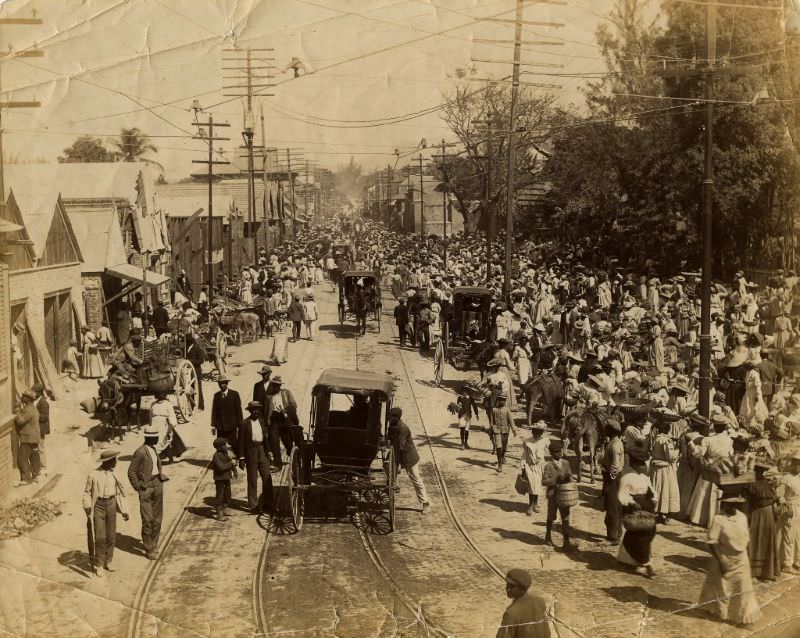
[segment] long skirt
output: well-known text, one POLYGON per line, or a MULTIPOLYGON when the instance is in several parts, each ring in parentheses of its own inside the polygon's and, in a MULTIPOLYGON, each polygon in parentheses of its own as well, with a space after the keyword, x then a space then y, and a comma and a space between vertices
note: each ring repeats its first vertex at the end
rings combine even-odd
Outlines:
POLYGON ((517 371, 519 378, 519 382, 520 386, 524 386, 530 378, 531 370, 531 365, 530 360, 526 357, 521 357, 517 359, 517 371))
POLYGON ((526 463, 524 466, 524 472, 528 480, 529 486, 528 491, 530 495, 542 496, 545 492, 544 487, 542 484, 543 464, 539 463, 532 465, 526 463))
POLYGON ((655 512, 662 514, 677 514, 680 510, 680 498, 676 467, 673 463, 662 466, 657 466, 651 463, 650 476, 656 503, 655 512))
POLYGON ((507 378, 508 382, 509 391, 509 395, 507 399, 507 404, 509 409, 513 410, 517 407, 516 388, 511 373, 509 369, 503 366, 503 370, 507 378))
POLYGON ((774 580, 781 574, 781 562, 778 544, 778 536, 774 505, 765 506, 751 510, 749 526, 750 534, 749 555, 753 576, 763 580, 774 580))
POLYGON ((651 546, 656 533, 656 527, 651 528, 653 529, 637 531, 625 530, 617 556, 617 560, 622 563, 637 567, 643 566, 649 564, 651 560, 651 546))
POLYGON ((185 444, 175 428, 171 428, 169 442, 159 452, 160 458, 165 459, 177 458, 183 455, 187 448, 185 444))
POLYGON ((693 523, 707 528, 710 522, 719 510, 719 503, 720 489, 716 484, 712 483, 701 477, 700 477, 695 487, 690 501, 688 510, 689 518, 693 523))
POLYGON ((86 347, 83 351, 83 357, 82 376, 85 378, 100 378, 105 375, 103 362, 98 350, 96 347, 86 347))
POLYGON ((678 464, 677 473, 678 484, 680 503, 680 512, 683 517, 687 517, 690 503, 694 488, 700 476, 700 469, 698 465, 687 459, 681 459, 678 464))
POLYGON ((706 577, 700 596, 700 603, 709 602, 702 608, 724 620, 734 624, 742 623, 747 624, 756 622, 761 614, 753 589, 750 567, 746 551, 743 551, 739 560, 722 575, 718 558, 712 555, 709 561, 706 577))

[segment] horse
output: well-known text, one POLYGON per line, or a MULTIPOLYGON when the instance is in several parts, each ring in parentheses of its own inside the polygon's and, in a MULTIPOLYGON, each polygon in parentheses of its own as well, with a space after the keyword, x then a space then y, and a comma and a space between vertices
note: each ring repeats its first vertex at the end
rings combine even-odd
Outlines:
POLYGON ((259 317, 255 312, 244 311, 237 314, 234 320, 234 325, 239 335, 239 339, 243 341, 247 335, 252 334, 253 340, 259 339, 261 328, 259 317))
POLYGON ((494 356, 497 348, 497 344, 489 339, 480 343, 475 343, 471 348, 471 353, 477 365, 482 380, 486 375, 488 368, 487 364, 494 356))
POLYGON ((620 418, 611 409, 603 407, 578 407, 568 412, 565 417, 562 432, 563 449, 565 456, 571 442, 578 459, 578 470, 577 481, 580 482, 583 464, 583 457, 584 447, 589 447, 590 483, 595 484, 595 472, 597 468, 597 462, 598 442, 602 441, 605 435, 605 426, 608 419, 613 416, 620 418))

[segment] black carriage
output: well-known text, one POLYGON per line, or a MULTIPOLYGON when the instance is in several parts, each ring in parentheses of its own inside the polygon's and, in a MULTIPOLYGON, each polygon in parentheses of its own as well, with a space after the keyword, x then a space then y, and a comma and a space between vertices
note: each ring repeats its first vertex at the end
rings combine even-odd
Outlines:
POLYGON ((358 323, 358 315, 359 307, 363 302, 363 307, 361 311, 365 313, 365 317, 373 317, 376 321, 378 332, 380 332, 380 318, 382 306, 378 276, 372 271, 355 271, 351 270, 343 273, 339 285, 339 296, 338 309, 340 325, 344 323, 348 316, 353 316, 358 323), (360 294, 363 299, 358 299, 360 294))
POLYGON ((282 518, 290 519, 296 532, 302 528, 305 511, 305 492, 312 487, 345 493, 353 506, 360 511, 383 517, 391 532, 394 526, 397 466, 388 434, 388 414, 393 400, 394 382, 389 375, 340 369, 325 369, 313 387, 309 428, 301 444, 293 448, 282 474, 276 514, 282 518))
POLYGON ((491 308, 492 292, 484 287, 456 287, 453 292, 452 314, 449 321, 443 324, 442 337, 446 359, 457 369, 467 369, 476 359, 478 346, 475 342, 485 342, 489 335, 491 319, 490 312, 491 308))
POLYGON ((351 269, 354 261, 354 256, 353 251, 350 245, 345 243, 332 244, 330 248, 331 255, 336 265, 332 275, 334 284, 341 284, 341 280, 343 273, 351 269))

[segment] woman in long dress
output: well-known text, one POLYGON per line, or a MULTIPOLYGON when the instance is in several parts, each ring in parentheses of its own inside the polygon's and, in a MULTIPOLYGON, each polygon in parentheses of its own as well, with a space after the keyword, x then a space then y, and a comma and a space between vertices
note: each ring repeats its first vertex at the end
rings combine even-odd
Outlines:
POLYGON ((155 400, 151 406, 150 413, 150 423, 159 429, 159 437, 156 449, 162 459, 168 459, 171 463, 175 457, 179 457, 185 452, 186 447, 176 429, 177 421, 174 408, 171 402, 167 400, 166 394, 158 391, 155 395, 155 400))
POLYGON ((248 269, 244 268, 242 272, 240 286, 240 301, 247 306, 251 306, 253 302, 252 291, 252 278, 248 269))
POLYGON ((516 340, 513 353, 512 358, 516 365, 517 373, 520 386, 524 386, 529 380, 531 373, 531 366, 530 359, 532 352, 527 340, 522 336, 516 340))
POLYGON ((105 377, 103 361, 98 348, 98 341, 96 336, 86 325, 81 328, 83 335, 83 346, 82 377, 90 379, 105 377))
POLYGON ((732 624, 751 624, 758 620, 761 614, 753 589, 748 550, 750 535, 747 518, 737 507, 746 501, 741 497, 729 497, 722 500, 721 513, 714 516, 708 531, 708 541, 712 553, 700 597, 700 604, 706 603, 705 610, 732 624))
POLYGON ((523 443, 521 463, 522 471, 527 479, 528 485, 529 506, 525 514, 529 516, 540 511, 539 504, 539 499, 545 491, 542 482, 542 475, 544 464, 546 460, 549 442, 548 438, 543 436, 547 425, 542 421, 538 421, 531 426, 531 437, 523 443))
MULTIPOLYGON (((653 487, 647 475, 647 451, 641 448, 633 448, 628 451, 629 459, 629 468, 620 478, 618 497, 622 512, 624 526, 626 518, 638 511, 653 512, 655 508, 653 487)), ((655 573, 651 563, 652 554, 651 547, 656 532, 655 517, 652 516, 652 526, 648 525, 638 529, 626 529, 617 556, 617 561, 635 568, 643 567, 648 577, 652 577, 655 573)))
POLYGON ((781 573, 781 564, 776 521, 778 510, 778 497, 771 480, 765 477, 767 466, 757 465, 755 469, 756 475, 756 481, 748 485, 746 491, 750 507, 749 527, 750 535, 749 557, 753 576, 764 581, 775 581, 781 573))
POLYGON ((762 429, 766 420, 769 415, 769 411, 763 398, 761 377, 759 370, 759 366, 761 362, 759 357, 758 359, 750 358, 745 365, 746 371, 744 380, 745 386, 745 394, 740 406, 739 416, 742 420, 744 427, 762 429))
POLYGON ((677 470, 678 485, 680 498, 680 508, 681 518, 688 518, 689 506, 694 488, 700 476, 701 468, 701 459, 705 452, 705 448, 702 444, 709 431, 710 421, 698 414, 691 414, 689 418, 689 431, 685 432, 679 440, 679 449, 680 453, 677 470))
POLYGON ((670 423, 662 422, 658 424, 658 432, 652 446, 652 457, 650 467, 650 478, 656 502, 655 510, 660 523, 667 523, 668 519, 677 515, 680 510, 680 497, 676 465, 678 458, 678 452, 673 438, 669 435, 670 423))
MULTIPOLYGON (((717 513, 721 490, 717 485, 700 476, 695 486, 688 508, 689 518, 692 523, 706 527, 717 513)), ((733 454, 733 443, 726 431, 728 424, 727 419, 720 415, 715 415, 712 420, 715 433, 704 440, 703 445, 704 449, 701 464, 710 465, 722 458, 731 458, 733 454)))

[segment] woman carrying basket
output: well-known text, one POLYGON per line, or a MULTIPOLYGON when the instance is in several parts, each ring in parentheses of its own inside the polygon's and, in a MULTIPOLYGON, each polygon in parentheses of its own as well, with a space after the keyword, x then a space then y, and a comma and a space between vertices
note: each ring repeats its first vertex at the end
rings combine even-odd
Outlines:
POLYGON ((652 577, 655 573, 651 563, 651 544, 656 532, 654 492, 647 471, 648 452, 642 448, 636 447, 628 450, 630 469, 621 476, 618 496, 622 511, 625 531, 617 557, 617 561, 635 568, 644 567, 648 577, 652 577))

